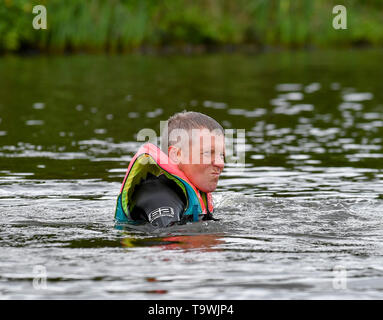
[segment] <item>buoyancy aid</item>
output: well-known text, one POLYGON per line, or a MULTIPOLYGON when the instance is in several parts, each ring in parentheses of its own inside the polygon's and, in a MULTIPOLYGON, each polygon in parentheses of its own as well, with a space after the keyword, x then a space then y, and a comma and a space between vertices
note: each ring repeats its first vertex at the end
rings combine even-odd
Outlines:
POLYGON ((116 222, 121 223, 130 223, 135 225, 136 221, 132 219, 130 213, 135 205, 131 200, 132 195, 135 187, 150 173, 156 176, 163 174, 168 178, 176 182, 185 194, 187 201, 183 215, 192 215, 194 221, 198 221, 201 216, 213 212, 213 203, 211 193, 206 193, 198 190, 189 180, 176 164, 172 162, 170 158, 156 146, 150 143, 146 143, 139 149, 130 162, 117 200, 115 215, 116 222))

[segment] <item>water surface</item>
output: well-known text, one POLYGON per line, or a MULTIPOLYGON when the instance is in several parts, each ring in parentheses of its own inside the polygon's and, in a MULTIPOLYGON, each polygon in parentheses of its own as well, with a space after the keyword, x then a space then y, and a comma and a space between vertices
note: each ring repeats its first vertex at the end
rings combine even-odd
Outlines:
POLYGON ((222 54, 195 56, 118 56, 1 57, 0 65, 0 299, 348 299, 380 299, 383 288, 382 228, 383 200, 383 129, 382 50, 262 53, 258 55, 222 54), (214 197, 218 222, 206 222, 149 233, 134 229, 120 230, 114 228, 113 218, 116 199, 128 164, 140 144, 135 137, 141 128, 152 128, 159 133, 159 122, 184 109, 207 113, 222 123, 225 128, 246 129, 246 166, 244 170, 227 164, 214 197), (42 266, 47 274, 46 289, 32 284, 42 266))

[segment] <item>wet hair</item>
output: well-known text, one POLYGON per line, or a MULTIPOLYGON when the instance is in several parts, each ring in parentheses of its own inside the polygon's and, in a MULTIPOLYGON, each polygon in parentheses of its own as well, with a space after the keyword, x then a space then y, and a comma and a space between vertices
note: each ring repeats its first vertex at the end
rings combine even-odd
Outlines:
POLYGON ((168 150, 167 151, 168 146, 174 145, 178 141, 170 141, 169 137, 173 130, 185 130, 189 132, 193 129, 207 129, 210 131, 218 131, 224 135, 224 130, 222 126, 215 120, 209 116, 199 112, 189 111, 184 110, 184 111, 175 114, 168 119, 168 130, 164 132, 161 138, 161 146, 162 150, 167 154, 168 150))

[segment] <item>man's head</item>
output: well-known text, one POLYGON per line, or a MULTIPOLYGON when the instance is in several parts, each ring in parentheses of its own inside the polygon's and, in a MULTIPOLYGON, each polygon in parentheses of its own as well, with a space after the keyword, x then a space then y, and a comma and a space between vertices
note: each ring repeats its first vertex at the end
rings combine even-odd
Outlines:
POLYGON ((221 125, 212 118, 204 114, 197 112, 187 112, 186 111, 173 115, 168 121, 168 129, 162 137, 161 147, 173 162, 177 163, 179 168, 194 185, 200 190, 204 192, 211 192, 216 189, 219 177, 224 167, 225 145, 224 131, 221 125))

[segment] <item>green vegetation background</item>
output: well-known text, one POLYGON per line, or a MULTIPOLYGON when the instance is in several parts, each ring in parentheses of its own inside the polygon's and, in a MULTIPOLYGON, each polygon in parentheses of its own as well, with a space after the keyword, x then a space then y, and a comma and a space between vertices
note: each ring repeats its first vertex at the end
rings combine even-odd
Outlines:
POLYGON ((200 47, 235 45, 250 45, 256 47, 274 46, 281 47, 323 47, 364 45, 383 46, 383 0, 201 0, 42 0, 38 1, 26 0, 0 0, 0 52, 21 52, 31 50, 46 52, 60 52, 77 51, 94 52, 122 52, 144 48, 183 47, 187 46, 200 47), (47 9, 48 30, 33 30, 32 21, 35 16, 32 12, 32 7, 39 4, 44 5, 47 9), (332 8, 338 4, 344 4, 347 9, 347 30, 335 30, 332 26, 333 15, 332 8))

